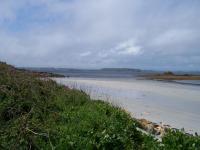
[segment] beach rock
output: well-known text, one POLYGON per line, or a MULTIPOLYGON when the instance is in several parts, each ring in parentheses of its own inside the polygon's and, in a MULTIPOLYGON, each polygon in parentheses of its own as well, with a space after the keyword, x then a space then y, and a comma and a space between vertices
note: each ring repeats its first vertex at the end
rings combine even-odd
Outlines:
POLYGON ((157 136, 163 137, 164 135, 170 127, 169 125, 164 125, 161 123, 159 124, 151 122, 145 119, 138 119, 138 121, 141 126, 141 128, 147 132, 157 136))

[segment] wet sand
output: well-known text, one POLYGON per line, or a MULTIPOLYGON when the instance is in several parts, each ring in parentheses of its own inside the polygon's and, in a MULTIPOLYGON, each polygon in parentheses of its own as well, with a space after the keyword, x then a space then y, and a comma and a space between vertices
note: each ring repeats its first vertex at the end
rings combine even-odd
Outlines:
POLYGON ((138 118, 144 118, 153 122, 158 123, 167 124, 175 128, 184 128, 187 132, 192 133, 196 132, 200 134, 200 86, 184 85, 176 83, 170 83, 158 81, 147 80, 125 79, 111 79, 89 78, 54 78, 58 83, 66 85, 72 88, 80 89, 86 92, 94 99, 99 99, 112 102, 114 104, 120 106, 129 112, 133 117, 138 118))

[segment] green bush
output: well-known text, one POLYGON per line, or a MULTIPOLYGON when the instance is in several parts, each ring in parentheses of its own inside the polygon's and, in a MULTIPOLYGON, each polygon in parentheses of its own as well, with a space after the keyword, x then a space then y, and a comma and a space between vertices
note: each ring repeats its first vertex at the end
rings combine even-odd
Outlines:
POLYGON ((183 150, 200 150, 200 137, 198 136, 191 136, 187 135, 182 132, 178 131, 174 130, 176 131, 171 130, 167 135, 163 137, 162 142, 165 146, 166 149, 170 149, 183 150))

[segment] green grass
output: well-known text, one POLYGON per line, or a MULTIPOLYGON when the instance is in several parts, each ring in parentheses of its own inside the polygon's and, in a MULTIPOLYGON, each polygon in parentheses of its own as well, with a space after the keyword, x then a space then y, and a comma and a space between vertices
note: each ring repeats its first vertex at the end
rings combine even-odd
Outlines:
POLYGON ((86 94, 80 91, 75 90, 71 90, 63 86, 57 84, 51 80, 41 80, 29 73, 21 71, 0 62, 0 149, 23 149, 74 149, 200 149, 200 138, 197 136, 189 136, 177 131, 171 131, 164 137, 162 143, 155 140, 150 136, 145 135, 136 129, 139 125, 130 115, 121 109, 113 106, 108 103, 100 101, 94 101, 86 94))

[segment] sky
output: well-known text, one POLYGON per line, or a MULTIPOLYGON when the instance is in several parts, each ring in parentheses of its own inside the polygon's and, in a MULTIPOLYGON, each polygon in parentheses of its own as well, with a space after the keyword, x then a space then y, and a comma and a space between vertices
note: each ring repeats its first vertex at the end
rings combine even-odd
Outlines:
POLYGON ((19 67, 56 67, 79 68, 109 68, 113 67, 120 68, 134 68, 160 70, 189 70, 200 71, 200 0, 16 0, 0 0, 0 60, 19 67))

